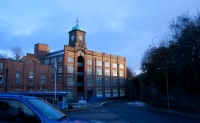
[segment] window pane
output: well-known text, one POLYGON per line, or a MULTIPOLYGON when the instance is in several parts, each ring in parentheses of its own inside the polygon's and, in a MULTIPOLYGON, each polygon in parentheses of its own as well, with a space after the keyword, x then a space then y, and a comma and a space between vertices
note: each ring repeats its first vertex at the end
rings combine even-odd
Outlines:
POLYGON ((110 70, 109 69, 105 69, 105 76, 110 76, 110 70))
POLYGON ((105 62, 105 67, 110 67, 110 63, 109 62, 105 62))
POLYGON ((117 70, 113 70, 113 76, 117 76, 117 70))
POLYGON ((92 71, 93 73, 92 68, 87 68, 87 73, 88 75, 92 75, 92 71))
POLYGON ((61 56, 59 56, 59 62, 63 62, 63 57, 61 56))
POLYGON ((124 77, 124 71, 120 71, 120 77, 124 77))
POLYGON ((102 76, 102 68, 97 68, 97 72, 96 70, 97 73, 96 74, 100 76, 102 76))
POLYGON ((56 57, 54 57, 51 59, 51 63, 55 63, 56 57))
POLYGON ((124 65, 122 64, 120 64, 120 68, 123 69, 124 67, 124 65))
POLYGON ((58 68, 58 73, 62 73, 62 65, 59 65, 58 68))
POLYGON ((92 65, 92 60, 87 60, 87 64, 90 65, 92 65))
POLYGON ((124 86, 124 79, 120 79, 120 86, 124 86))
POLYGON ((119 90, 115 89, 113 91, 113 97, 118 97, 118 91, 119 90))
POLYGON ((45 59, 44 64, 47 65, 49 64, 49 59, 45 59))
POLYGON ((87 86, 93 86, 93 78, 91 77, 87 77, 87 86))
POLYGON ((20 83, 20 71, 17 71, 16 74, 15 83, 20 83))
POLYGON ((113 86, 117 87, 118 85, 117 78, 113 78, 113 86))
POLYGON ((68 57, 68 62, 74 63, 74 57, 68 57))
POLYGON ((96 96, 98 97, 102 97, 103 96, 102 89, 97 89, 96 92, 96 96))
POLYGON ((107 78, 105 80, 105 85, 106 87, 110 87, 110 80, 111 79, 107 78))
POLYGON ((125 96, 125 92, 124 89, 120 89, 120 96, 125 96))
POLYGON ((46 74, 42 73, 41 78, 41 84, 45 84, 45 75, 46 74))
POLYGON ((117 68, 117 63, 113 63, 113 68, 117 68))
POLYGON ((0 63, 0 70, 4 69, 3 68, 3 63, 0 63))
POLYGON ((97 78, 96 81, 96 86, 102 86, 102 78, 97 78))
POLYGON ((74 73, 74 66, 68 65, 67 68, 67 73, 74 73))
POLYGON ((97 61, 96 65, 98 66, 102 66, 102 61, 97 61))
POLYGON ((67 76, 67 86, 74 86, 74 76, 67 76))

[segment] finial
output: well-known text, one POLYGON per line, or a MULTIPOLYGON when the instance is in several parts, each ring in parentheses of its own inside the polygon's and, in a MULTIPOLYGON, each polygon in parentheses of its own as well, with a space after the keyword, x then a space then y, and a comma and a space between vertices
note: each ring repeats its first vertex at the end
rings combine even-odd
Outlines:
POLYGON ((75 22, 77 22, 77 26, 78 26, 78 22, 79 22, 77 17, 77 21, 75 22))

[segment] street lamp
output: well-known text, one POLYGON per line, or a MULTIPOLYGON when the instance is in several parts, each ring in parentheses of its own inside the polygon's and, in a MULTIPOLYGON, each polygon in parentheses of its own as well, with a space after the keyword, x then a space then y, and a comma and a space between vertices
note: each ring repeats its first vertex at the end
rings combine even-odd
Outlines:
POLYGON ((131 72, 130 74, 131 70, 130 65, 130 60, 134 58, 129 58, 129 70, 130 68, 129 75, 129 80, 130 78, 131 72))
MULTIPOLYGON (((166 69, 165 73, 166 77, 167 90, 167 100, 168 110, 169 108, 169 93, 168 89, 169 91, 168 86, 168 74, 166 69)), ((160 70, 162 68, 157 68, 157 70, 160 70)))

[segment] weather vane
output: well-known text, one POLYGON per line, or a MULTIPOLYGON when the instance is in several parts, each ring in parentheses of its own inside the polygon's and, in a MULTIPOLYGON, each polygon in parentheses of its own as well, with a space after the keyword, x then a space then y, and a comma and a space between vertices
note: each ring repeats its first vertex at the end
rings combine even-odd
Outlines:
POLYGON ((75 22, 77 22, 77 26, 78 26, 78 22, 79 22, 77 17, 77 21, 75 22))

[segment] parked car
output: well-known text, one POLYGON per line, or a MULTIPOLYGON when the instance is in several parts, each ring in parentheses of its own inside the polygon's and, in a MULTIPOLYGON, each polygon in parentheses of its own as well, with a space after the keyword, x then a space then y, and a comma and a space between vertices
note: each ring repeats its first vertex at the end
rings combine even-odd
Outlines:
POLYGON ((64 113, 47 102, 46 101, 36 97, 27 96, 19 95, 4 94, 0 94, 0 122, 4 122, 21 123, 92 123, 92 121, 88 121, 83 119, 73 118, 69 117, 64 113))

